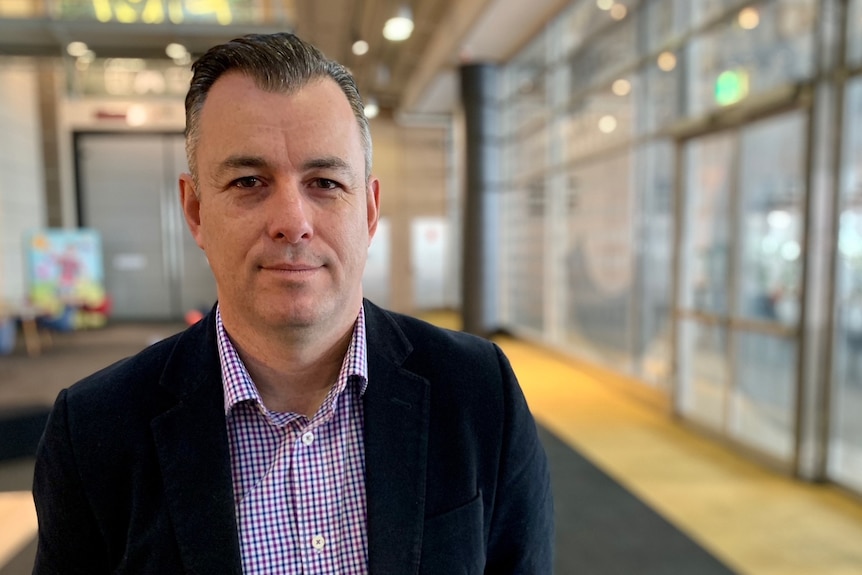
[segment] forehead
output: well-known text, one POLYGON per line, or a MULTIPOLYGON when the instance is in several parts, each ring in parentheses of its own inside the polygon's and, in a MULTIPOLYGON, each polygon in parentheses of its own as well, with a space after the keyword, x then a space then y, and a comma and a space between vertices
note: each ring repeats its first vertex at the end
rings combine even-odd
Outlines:
POLYGON ((347 97, 335 81, 327 77, 313 79, 301 87, 288 91, 271 91, 260 89, 252 77, 239 72, 227 72, 215 82, 209 92, 200 113, 199 132, 202 141, 237 141, 266 138, 283 140, 301 138, 313 133, 319 141, 334 143, 342 139, 344 144, 361 146, 359 126, 347 97))

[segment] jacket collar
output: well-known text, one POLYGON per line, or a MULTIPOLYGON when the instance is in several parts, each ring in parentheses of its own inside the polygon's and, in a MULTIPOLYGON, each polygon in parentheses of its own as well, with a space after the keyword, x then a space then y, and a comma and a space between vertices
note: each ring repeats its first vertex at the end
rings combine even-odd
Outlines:
POLYGON ((414 348, 392 316, 366 300, 365 305, 368 336, 369 380, 364 400, 364 423, 369 551, 369 573, 418 573, 424 520, 429 412, 429 381, 404 368, 404 364, 414 348))
POLYGON ((151 426, 163 478, 166 503, 175 530, 181 557, 187 571, 194 573, 241 573, 241 560, 234 506, 234 500, 220 367, 215 338, 215 320, 213 313, 181 334, 166 365, 160 383, 177 397, 177 403, 152 421, 151 426))
MULTIPOLYGON (((159 383, 177 397, 177 404, 151 422, 165 487, 165 495, 186 570, 195 573, 242 573, 234 501, 214 312, 179 336, 159 383)), ((367 520, 370 573, 418 573, 424 520, 429 409, 429 381, 403 367, 414 348, 392 315, 366 300, 364 304, 368 345, 368 387, 363 398, 366 465, 367 520)))

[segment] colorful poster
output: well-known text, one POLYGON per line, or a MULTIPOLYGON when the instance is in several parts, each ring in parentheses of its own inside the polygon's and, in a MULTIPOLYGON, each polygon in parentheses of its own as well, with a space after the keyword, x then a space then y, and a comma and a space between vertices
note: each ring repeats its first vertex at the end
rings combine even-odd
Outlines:
POLYGON ((83 229, 72 230, 60 229, 48 229, 32 232, 26 242, 26 260, 28 267, 31 304, 42 311, 58 313, 68 307, 91 308, 100 306, 106 300, 100 236, 95 230, 83 229))

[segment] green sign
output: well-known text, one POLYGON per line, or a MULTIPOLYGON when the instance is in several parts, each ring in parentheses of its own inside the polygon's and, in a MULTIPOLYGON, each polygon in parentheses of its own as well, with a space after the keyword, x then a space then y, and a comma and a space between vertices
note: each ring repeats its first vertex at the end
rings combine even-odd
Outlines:
POLYGON ((747 71, 743 69, 725 71, 718 76, 715 85, 715 100, 718 105, 725 106, 738 102, 745 98, 749 92, 749 76, 747 71))

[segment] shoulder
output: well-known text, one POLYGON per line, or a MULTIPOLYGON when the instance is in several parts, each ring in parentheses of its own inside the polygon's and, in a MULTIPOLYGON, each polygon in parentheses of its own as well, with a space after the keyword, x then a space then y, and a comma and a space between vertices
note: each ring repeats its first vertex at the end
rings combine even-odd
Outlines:
MULTIPOLYGON (((501 362, 508 365, 499 348, 491 341, 468 333, 442 328, 415 317, 376 308, 378 312, 395 326, 395 332, 407 342, 408 352, 404 367, 441 369, 454 368, 463 371, 479 371, 490 374, 498 370, 501 362)), ((379 343, 369 339, 369 346, 379 343)))
POLYGON ((198 324, 151 345, 134 355, 121 360, 90 375, 72 385, 64 394, 70 413, 78 413, 83 417, 99 415, 117 410, 124 410, 127 416, 132 412, 146 415, 161 411, 174 404, 183 394, 182 383, 192 379, 186 375, 204 372, 203 365, 211 365, 213 355, 217 356, 216 344, 207 345, 209 328, 198 324))
POLYGON ((145 384, 157 382, 181 334, 177 334, 155 343, 136 354, 118 361, 86 377, 72 385, 67 392, 68 401, 99 401, 99 399, 107 399, 118 394, 127 394, 131 388, 145 384))
POLYGON ((441 413, 466 418, 463 420, 502 421, 501 415, 520 394, 519 384, 508 360, 498 346, 491 341, 469 334, 441 328, 416 318, 376 308, 366 308, 375 326, 373 338, 369 333, 369 367, 373 374, 374 361, 392 361, 401 369, 427 382, 433 413, 441 413))

